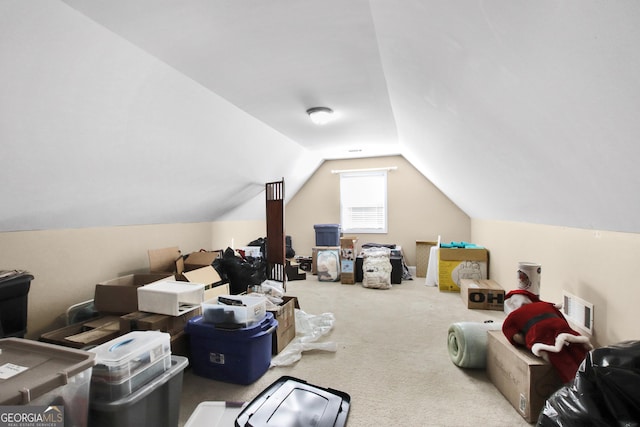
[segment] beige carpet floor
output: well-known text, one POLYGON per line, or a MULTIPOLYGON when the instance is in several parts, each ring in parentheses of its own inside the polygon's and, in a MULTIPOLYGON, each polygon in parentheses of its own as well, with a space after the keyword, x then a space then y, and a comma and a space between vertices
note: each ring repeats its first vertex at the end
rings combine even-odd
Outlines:
POLYGON ((335 317, 334 329, 320 341, 331 341, 337 344, 337 352, 306 351, 300 360, 291 366, 270 368, 258 381, 248 386, 225 383, 194 375, 190 368, 185 369, 180 412, 180 427, 184 424, 201 401, 249 401, 283 375, 296 377, 318 386, 336 389, 351 394, 351 407, 347 425, 352 427, 397 426, 411 427, 430 426, 473 426, 500 427, 529 426, 488 379, 484 369, 462 369, 452 363, 447 348, 448 327, 453 323, 464 321, 481 322, 487 320, 501 321, 505 315, 499 311, 468 310, 457 293, 440 292, 437 288, 425 286, 424 278, 405 281, 387 290, 368 289, 361 286, 318 281, 316 276, 307 274, 307 280, 287 282, 287 295, 298 296, 302 311, 310 314, 333 313, 335 317))

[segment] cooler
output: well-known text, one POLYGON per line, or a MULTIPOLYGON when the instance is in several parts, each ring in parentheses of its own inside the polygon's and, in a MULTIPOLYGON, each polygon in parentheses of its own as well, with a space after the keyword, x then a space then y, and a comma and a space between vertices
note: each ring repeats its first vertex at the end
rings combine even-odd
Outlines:
POLYGON ((34 277, 30 274, 24 271, 18 270, 0 270, 0 338, 9 337, 18 337, 22 338, 26 332, 27 324, 28 292, 29 294, 30 284, 34 277))
POLYGON ((89 427, 174 427, 178 426, 183 377, 183 372, 188 364, 188 359, 181 356, 171 355, 171 367, 166 371, 128 396, 109 402, 91 401, 89 405, 89 427))
POLYGON ((56 414, 64 413, 64 426, 87 426, 87 421, 90 381, 95 355, 86 351, 19 338, 0 339, 0 405, 17 406, 21 405, 51 407, 56 414), (57 406, 63 406, 64 410, 58 413, 57 406))
POLYGON ((272 333, 274 333, 278 324, 272 313, 267 312, 263 320, 252 326, 244 328, 229 330, 217 328, 212 324, 203 322, 202 315, 189 320, 185 330, 190 336, 191 360, 193 372, 197 375, 220 381, 245 385, 253 383, 267 371, 271 363, 272 347, 272 333))
POLYGON ((170 334, 157 331, 133 331, 89 350, 96 354, 96 364, 92 372, 90 398, 92 402, 117 400, 129 395, 151 381, 170 368, 171 362, 170 334))

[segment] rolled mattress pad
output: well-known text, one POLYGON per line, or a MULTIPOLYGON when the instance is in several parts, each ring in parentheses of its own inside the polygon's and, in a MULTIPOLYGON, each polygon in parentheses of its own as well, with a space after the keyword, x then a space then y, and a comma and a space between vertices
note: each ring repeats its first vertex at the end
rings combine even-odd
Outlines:
POLYGON ((486 368, 487 339, 487 332, 490 330, 501 330, 502 326, 502 322, 458 322, 450 325, 448 332, 448 349, 449 355, 453 363, 458 366, 464 368, 486 368))

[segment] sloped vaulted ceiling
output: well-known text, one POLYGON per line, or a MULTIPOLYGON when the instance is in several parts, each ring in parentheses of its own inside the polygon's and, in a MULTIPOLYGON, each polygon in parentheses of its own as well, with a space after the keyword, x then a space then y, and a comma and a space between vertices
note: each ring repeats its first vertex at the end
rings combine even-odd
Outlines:
POLYGON ((216 220, 230 214, 245 219, 260 214, 262 183, 285 177, 288 197, 295 193, 324 159, 401 153, 471 217, 631 232, 640 232, 639 173, 636 169, 640 126, 640 3, 633 1, 417 1, 366 0, 309 2, 290 0, 245 1, 203 0, 95 0, 35 1, 1 0, 0 5, 0 80, 4 90, 0 102, 0 135, 3 144, 2 199, 11 200, 0 216, 1 230, 8 230, 216 220), (322 128, 312 126, 303 112, 321 104, 335 109, 338 120, 322 128), (180 202, 166 204, 168 194, 180 202))

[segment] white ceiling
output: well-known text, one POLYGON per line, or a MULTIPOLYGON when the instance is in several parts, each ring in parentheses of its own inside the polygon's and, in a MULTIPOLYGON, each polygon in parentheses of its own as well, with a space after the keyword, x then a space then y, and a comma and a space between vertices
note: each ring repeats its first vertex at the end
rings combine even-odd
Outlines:
POLYGON ((345 156, 349 149, 374 146, 383 151, 397 153, 397 134, 370 4, 363 0, 316 2, 284 1, 231 1, 190 0, 183 2, 168 0, 105 1, 63 0, 89 17, 303 146, 328 156, 345 156), (320 129, 311 126, 305 112, 309 107, 326 106, 334 109, 339 119, 330 126, 320 129))
POLYGON ((583 0, 563 1, 363 0, 310 2, 289 0, 66 0, 62 2, 3 0, 0 4, 0 78, 8 94, 0 104, 5 117, 0 135, 7 145, 5 177, 9 183, 0 194, 6 200, 17 200, 0 217, 1 230, 12 230, 214 220, 230 214, 250 217, 252 203, 262 202, 261 184, 285 176, 289 197, 298 190, 323 159, 402 154, 471 217, 631 232, 640 232, 639 173, 636 169, 640 130, 640 2, 583 0), (305 109, 323 105, 335 109, 337 120, 318 128, 307 120, 305 109), (179 179, 180 202, 164 207, 160 201, 179 179), (14 177, 24 159, 34 160, 28 176, 14 177), (53 211, 34 212, 33 206, 53 206, 53 211), (206 166, 214 158, 215 176, 206 166), (71 166, 61 160, 71 154, 71 166), (172 178, 158 169, 171 170, 172 178))

